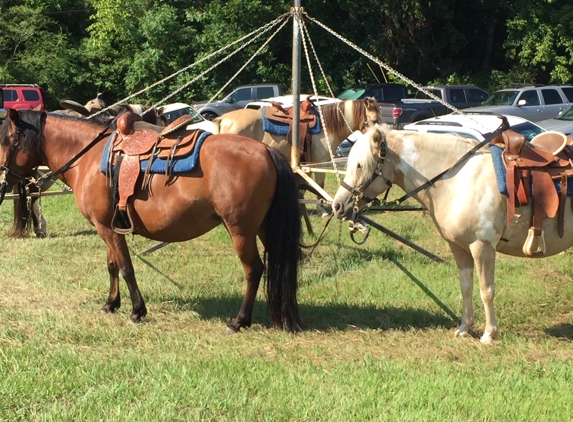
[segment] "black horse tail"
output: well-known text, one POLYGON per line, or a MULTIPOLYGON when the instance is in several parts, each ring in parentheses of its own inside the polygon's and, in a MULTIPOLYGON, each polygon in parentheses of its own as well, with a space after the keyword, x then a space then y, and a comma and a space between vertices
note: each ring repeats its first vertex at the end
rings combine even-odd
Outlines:
POLYGON ((286 157, 278 149, 268 148, 277 170, 277 183, 274 197, 266 219, 265 242, 267 258, 266 279, 267 300, 273 324, 288 331, 299 331, 301 326, 298 310, 297 296, 298 280, 298 266, 302 257, 301 246, 302 225, 299 201, 299 191, 295 176, 286 157))

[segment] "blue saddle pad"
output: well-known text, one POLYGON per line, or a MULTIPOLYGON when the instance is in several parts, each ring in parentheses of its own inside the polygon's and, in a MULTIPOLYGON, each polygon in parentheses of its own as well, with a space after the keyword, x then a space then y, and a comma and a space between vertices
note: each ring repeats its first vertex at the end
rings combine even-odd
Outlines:
MULTIPOLYGON (((284 136, 288 135, 290 129, 290 125, 280 122, 276 122, 269 119, 265 116, 264 111, 264 107, 261 107, 263 130, 269 133, 284 136)), ((317 116, 316 121, 316 127, 310 128, 308 133, 312 135, 317 134, 321 132, 321 124, 319 115, 315 107, 312 107, 312 111, 315 116, 317 116)))
MULTIPOLYGON (((212 134, 209 132, 204 132, 200 134, 192 151, 189 155, 175 158, 169 162, 171 174, 188 172, 194 169, 197 163, 201 146, 205 139, 212 134)), ((168 160, 163 158, 155 158, 152 162, 149 171, 151 173, 166 173, 168 160)), ((110 136, 104 149, 100 163, 100 171, 106 173, 108 163, 107 162, 109 146, 112 136, 110 136)), ((149 160, 142 160, 140 164, 141 166, 141 171, 146 171, 147 167, 149 164, 149 160)))
MULTIPOLYGON (((497 184, 499 192, 504 195, 508 197, 508 193, 506 179, 506 169, 505 165, 503 161, 502 154, 504 149, 493 144, 489 144, 496 176, 497 184)), ((573 177, 569 177, 567 181, 567 196, 573 196, 573 177)), ((554 181, 558 195, 561 193, 561 184, 559 180, 554 180, 554 181)))

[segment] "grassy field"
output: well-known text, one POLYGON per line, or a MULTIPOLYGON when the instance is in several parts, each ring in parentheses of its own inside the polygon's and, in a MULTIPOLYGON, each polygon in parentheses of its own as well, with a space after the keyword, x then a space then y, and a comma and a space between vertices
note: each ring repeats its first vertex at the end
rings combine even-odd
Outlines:
MULTIPOLYGON (((483 310, 476 285, 474 299, 477 321, 475 338, 453 340, 456 324, 444 309, 461 315, 461 295, 453 258, 429 218, 420 212, 372 214, 368 216, 449 261, 440 265, 374 229, 366 245, 358 246, 351 242, 346 226, 332 220, 321 243, 301 269, 299 303, 305 330, 294 336, 270 328, 264 296, 260 293, 253 317, 254 326, 235 335, 224 334, 225 322, 238 311, 245 286, 242 270, 226 233, 222 227, 192 242, 172 244, 144 257, 137 255, 156 243, 139 237, 129 237, 137 277, 150 313, 143 324, 129 323, 130 305, 127 289, 122 281, 123 306, 117 314, 102 316, 99 312, 107 297, 108 285, 104 244, 79 213, 71 195, 44 198, 41 203, 48 220, 49 238, 13 240, 4 236, 11 222, 9 201, 0 210, 0 231, 3 241, 0 256, 0 421, 97 421, 511 421, 563 421, 572 419, 573 347, 573 255, 569 252, 538 261, 498 256, 496 307, 501 335, 494 347, 481 346, 479 339, 483 325, 483 310)), ((315 230, 320 231, 325 221, 311 215, 315 230)))

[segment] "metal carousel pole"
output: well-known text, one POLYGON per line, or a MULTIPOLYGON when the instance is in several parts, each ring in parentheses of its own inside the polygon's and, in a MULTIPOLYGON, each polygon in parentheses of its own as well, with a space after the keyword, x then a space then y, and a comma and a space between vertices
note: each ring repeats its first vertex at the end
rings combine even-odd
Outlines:
POLYGON ((293 97, 293 115, 292 136, 291 159, 291 167, 296 171, 300 165, 299 147, 300 139, 300 83, 301 77, 300 73, 301 61, 301 15, 303 10, 301 6, 301 0, 294 0, 294 5, 291 11, 293 14, 293 33, 292 56, 292 78, 291 85, 293 97))

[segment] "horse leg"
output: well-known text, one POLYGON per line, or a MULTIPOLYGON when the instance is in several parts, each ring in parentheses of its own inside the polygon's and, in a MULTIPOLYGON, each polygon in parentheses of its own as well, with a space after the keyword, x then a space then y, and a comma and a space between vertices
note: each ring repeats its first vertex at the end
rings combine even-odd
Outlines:
MULTIPOLYGON (((314 178, 317 184, 323 189, 324 189, 325 179, 325 174, 323 173, 314 173, 314 178)), ((322 217, 328 217, 330 214, 321 203, 317 205, 317 210, 318 214, 322 217)), ((317 196, 317 199, 324 199, 323 197, 317 196)))
POLYGON ((128 287, 132 303, 132 314, 130 318, 132 322, 138 322, 147 315, 147 310, 139 289, 137 283, 133 266, 125 237, 104 226, 98 226, 97 229, 100 236, 108 246, 108 269, 110 277, 110 293, 108 299, 101 312, 113 312, 120 306, 119 277, 120 272, 128 287))
POLYGON ((113 252, 108 245, 107 252, 107 262, 108 272, 110 276, 110 289, 108 299, 105 305, 101 310, 102 313, 113 313, 120 308, 121 304, 121 300, 119 286, 119 268, 116 261, 113 257, 113 252))
MULTIPOLYGON (((27 227, 27 223, 29 216, 26 206, 26 203, 21 200, 21 198, 17 198, 13 200, 14 204, 14 215, 13 224, 12 228, 8 231, 8 236, 14 238, 23 238, 27 227)), ((16 184, 13 189, 12 193, 16 195, 19 193, 18 187, 16 184)))
POLYGON ((461 324, 455 333, 455 337, 461 337, 468 336, 471 329, 474 323, 474 313, 472 300, 474 267, 474 260, 471 253, 457 245, 450 242, 449 245, 457 264, 463 301, 462 308, 462 319, 461 324))
POLYGON ((470 245, 471 252, 476 264, 477 273, 480 283, 480 295, 484 306, 485 318, 485 324, 484 333, 480 340, 484 344, 491 344, 497 336, 498 331, 494 308, 495 284, 495 256, 496 252, 493 246, 488 242, 477 241, 470 245))
POLYGON ((264 266, 258 251, 255 236, 252 239, 237 235, 231 235, 233 244, 243 266, 247 282, 247 286, 241 307, 236 317, 227 324, 227 332, 238 332, 241 327, 251 327, 252 312, 254 307, 256 296, 264 269, 264 266))
POLYGON ((38 202, 38 198, 33 198, 31 208, 31 214, 34 230, 36 236, 41 238, 45 238, 47 234, 46 222, 43 215, 38 202))

